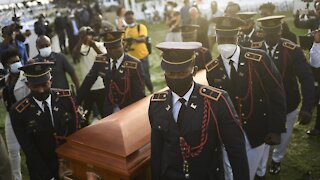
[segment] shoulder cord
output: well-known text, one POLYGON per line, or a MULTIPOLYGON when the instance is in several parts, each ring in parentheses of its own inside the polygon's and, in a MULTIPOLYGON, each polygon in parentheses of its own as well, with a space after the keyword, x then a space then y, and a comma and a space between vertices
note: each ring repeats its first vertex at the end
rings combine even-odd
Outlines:
MULTIPOLYGON (((126 97, 126 95, 130 90, 131 89, 130 82, 130 71, 128 68, 126 71, 124 82, 125 86, 123 91, 121 91, 119 86, 117 85, 115 81, 111 80, 109 86, 109 92, 108 96, 110 101, 113 105, 119 105, 123 104, 126 97), (122 98, 120 103, 115 103, 114 98, 114 96, 112 92, 112 87, 114 87, 119 94, 122 95, 122 98)), ((130 95, 131 97, 131 94, 130 95)))

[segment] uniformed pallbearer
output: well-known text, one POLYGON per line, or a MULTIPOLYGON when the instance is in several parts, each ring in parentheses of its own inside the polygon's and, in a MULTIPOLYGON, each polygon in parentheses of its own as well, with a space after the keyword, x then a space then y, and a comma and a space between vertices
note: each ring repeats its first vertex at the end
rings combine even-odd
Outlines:
POLYGON ((13 129, 18 140, 26 156, 26 161, 30 177, 31 180, 43 180, 58 179, 58 158, 55 149, 65 141, 65 137, 71 134, 77 130, 78 122, 78 117, 76 113, 75 105, 72 98, 69 90, 55 90, 51 89, 51 84, 52 84, 50 71, 53 64, 52 62, 37 62, 39 63, 28 64, 20 68, 24 73, 27 78, 27 84, 31 91, 31 93, 27 96, 13 105, 10 111, 10 115, 13 129))
POLYGON ((153 180, 183 180, 187 179, 196 180, 217 180, 223 179, 223 175, 221 145, 227 150, 233 171, 235 180, 249 180, 249 172, 245 146, 245 138, 237 115, 227 93, 223 90, 199 84, 193 81, 193 76, 196 72, 194 65, 195 54, 197 49, 201 48, 201 43, 195 42, 165 42, 157 45, 160 50, 163 51, 161 64, 169 90, 157 93, 152 96, 149 109, 149 116, 151 127, 151 167, 153 180))
POLYGON ((239 27, 245 23, 239 19, 228 17, 217 17, 213 20, 216 24, 216 29, 218 48, 220 55, 218 58, 211 61, 206 65, 207 75, 207 80, 211 86, 221 88, 228 92, 238 113, 248 141, 247 150, 250 172, 250 178, 253 179, 259 163, 261 159, 265 144, 280 144, 281 137, 280 134, 285 131, 285 119, 286 111, 285 98, 281 76, 273 62, 264 51, 246 48, 237 45, 239 27))
MULTIPOLYGON (((286 16, 268 16, 260 19, 256 20, 261 23, 264 39, 264 41, 257 43, 253 43, 253 47, 265 50, 269 55, 277 67, 282 77, 285 90, 287 106, 287 112, 286 121, 287 131, 281 134, 281 144, 275 147, 273 151, 270 173, 277 174, 280 172, 280 162, 284 157, 287 145, 289 141, 298 112, 298 107, 300 103, 302 94, 302 105, 299 114, 299 122, 302 124, 308 124, 311 120, 312 117, 311 112, 314 104, 315 96, 314 81, 312 72, 301 48, 297 45, 289 40, 281 38, 282 26, 281 20, 286 16), (301 96, 300 93, 298 80, 301 85, 301 96)), ((268 159, 269 147, 267 147, 263 163, 257 173, 260 177, 265 175, 266 165, 268 159)))
POLYGON ((85 78, 81 86, 78 94, 76 100, 79 105, 90 90, 91 87, 99 76, 103 79, 105 86, 106 90, 105 109, 104 116, 107 116, 145 97, 145 88, 143 78, 144 80, 144 75, 140 61, 124 52, 123 41, 122 36, 123 32, 119 32, 107 31, 102 36, 107 52, 106 54, 98 55, 94 64, 89 72, 85 78))
POLYGON ((245 21, 245 25, 241 27, 241 31, 239 39, 239 45, 240 45, 244 47, 250 47, 252 42, 259 42, 263 40, 262 33, 256 30, 255 26, 255 22, 253 18, 257 13, 255 12, 241 12, 237 14, 241 20, 245 21))

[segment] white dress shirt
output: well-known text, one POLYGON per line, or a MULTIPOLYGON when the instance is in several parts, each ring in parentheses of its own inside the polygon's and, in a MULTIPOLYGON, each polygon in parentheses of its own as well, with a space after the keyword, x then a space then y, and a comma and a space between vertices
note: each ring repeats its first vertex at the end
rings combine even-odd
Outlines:
POLYGON ((310 65, 315 68, 319 68, 320 66, 320 43, 313 43, 313 45, 311 49, 310 50, 310 65))
POLYGON ((229 78, 230 78, 230 75, 231 67, 229 63, 230 60, 232 60, 233 62, 233 64, 237 72, 238 68, 238 67, 240 55, 240 48, 238 45, 237 48, 235 52, 231 58, 229 59, 227 59, 222 56, 221 55, 223 62, 223 63, 229 78))
MULTIPOLYGON (((271 59, 273 57, 276 49, 279 43, 278 43, 274 46, 273 47, 271 52, 272 56, 271 59)), ((265 42, 264 42, 266 49, 267 54, 269 55, 269 45, 265 42)))
POLYGON ((191 95, 194 88, 194 82, 193 82, 191 87, 183 97, 181 97, 172 91, 172 104, 173 106, 172 111, 175 122, 177 122, 178 115, 182 104, 179 100, 180 98, 184 98, 186 101, 185 105, 187 105, 191 95))
MULTIPOLYGON (((45 101, 46 101, 49 108, 51 117, 52 125, 54 126, 53 116, 52 112, 51 101, 51 93, 49 96, 45 101)), ((37 104, 41 109, 44 113, 44 108, 43 101, 40 101, 33 97, 33 98, 37 104)))
MULTIPOLYGON (((118 69, 123 61, 124 57, 124 52, 121 57, 117 60, 116 67, 118 69)), ((110 66, 111 64, 110 68, 112 69, 113 65, 113 60, 114 59, 110 58, 110 66)))

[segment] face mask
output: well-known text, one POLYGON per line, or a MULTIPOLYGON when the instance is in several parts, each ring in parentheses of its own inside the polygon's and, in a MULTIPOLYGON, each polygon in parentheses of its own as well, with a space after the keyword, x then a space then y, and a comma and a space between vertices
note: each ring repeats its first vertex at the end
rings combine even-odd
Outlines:
POLYGON ((45 48, 39 49, 39 51, 41 56, 44 57, 49 57, 52 52, 52 50, 50 46, 45 48))
POLYGON ((189 89, 193 81, 193 78, 191 73, 190 75, 184 78, 180 79, 174 79, 170 78, 165 75, 165 79, 168 86, 171 90, 180 96, 183 96, 189 89))
POLYGON ((49 90, 41 93, 33 91, 31 91, 32 96, 36 99, 40 101, 44 101, 49 97, 50 93, 50 88, 49 90))
POLYGON ((10 65, 10 72, 14 74, 16 74, 20 72, 20 70, 18 68, 22 67, 22 63, 20 61, 15 63, 14 63, 10 65))
POLYGON ((57 17, 61 17, 61 13, 57 13, 56 15, 57 17))
POLYGON ((235 53, 237 46, 236 44, 219 44, 217 47, 219 52, 221 55, 222 56, 227 59, 231 57, 233 57, 231 56, 235 53))

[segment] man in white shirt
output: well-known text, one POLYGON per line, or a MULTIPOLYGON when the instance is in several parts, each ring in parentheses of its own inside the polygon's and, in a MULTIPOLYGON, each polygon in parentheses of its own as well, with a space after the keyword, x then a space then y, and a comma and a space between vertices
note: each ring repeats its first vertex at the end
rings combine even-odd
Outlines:
MULTIPOLYGON (((85 27, 80 28, 79 32, 80 36, 79 40, 73 51, 73 56, 80 59, 80 66, 83 80, 90 70, 93 65, 96 58, 98 54, 104 54, 107 52, 103 42, 98 42, 93 40, 93 36, 94 32, 91 27, 83 26, 85 27)), ((88 111, 87 115, 86 113, 87 121, 84 125, 88 125, 88 119, 92 109, 93 113, 93 119, 99 119, 105 117, 103 108, 104 102, 105 92, 105 88, 102 77, 98 77, 94 84, 93 84, 84 101, 83 109, 88 111), (100 118, 98 117, 100 113, 100 118)))

